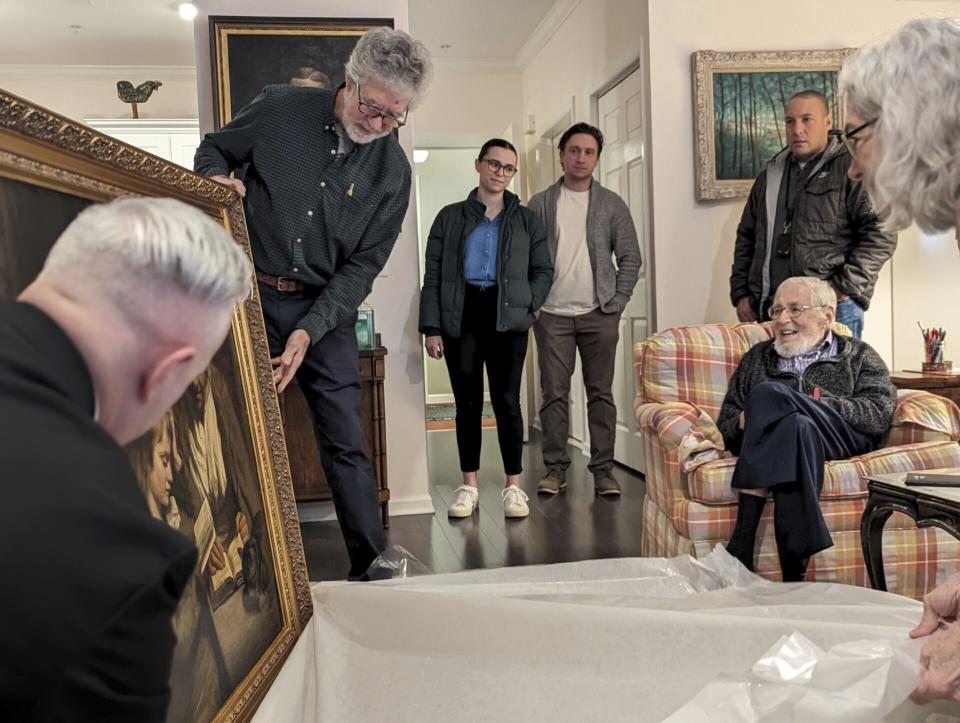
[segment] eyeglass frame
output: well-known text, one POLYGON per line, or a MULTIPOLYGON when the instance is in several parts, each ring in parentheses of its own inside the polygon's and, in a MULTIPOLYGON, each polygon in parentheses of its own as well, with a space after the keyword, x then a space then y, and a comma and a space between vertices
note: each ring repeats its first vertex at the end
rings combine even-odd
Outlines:
POLYGON ((486 163, 492 174, 497 175, 502 171, 502 175, 506 178, 512 178, 518 172, 518 167, 511 164, 504 164, 496 159, 488 158, 477 159, 486 163), (506 170, 509 165, 513 170, 509 172, 506 170))
POLYGON ((840 138, 852 158, 856 161, 856 152, 858 144, 857 134, 878 122, 880 118, 875 118, 864 123, 848 132, 844 131, 840 132, 840 138))
POLYGON ((794 321, 799 318, 809 310, 815 308, 825 308, 830 305, 821 304, 819 305, 793 305, 797 310, 795 313, 791 311, 791 306, 779 306, 779 312, 776 314, 774 310, 778 308, 777 306, 772 306, 766 311, 771 321, 777 321, 785 310, 788 314, 788 317, 794 321))
POLYGON ((378 106, 367 101, 363 100, 361 86, 356 83, 358 103, 358 110, 363 116, 369 119, 380 118, 384 125, 390 124, 390 128, 398 128, 403 127, 406 123, 409 112, 409 107, 404 112, 403 116, 399 118, 385 111, 378 106), (365 107, 373 113, 369 114, 364 109, 365 107))

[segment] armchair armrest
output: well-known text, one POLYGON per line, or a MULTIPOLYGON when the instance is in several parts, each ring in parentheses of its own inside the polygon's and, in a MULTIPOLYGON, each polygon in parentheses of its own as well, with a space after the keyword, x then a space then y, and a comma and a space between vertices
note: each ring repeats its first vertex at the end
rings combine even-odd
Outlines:
POLYGON ((681 471, 688 473, 705 463, 723 457, 725 452, 723 438, 714 420, 705 412, 694 405, 686 402, 669 402, 667 403, 652 403, 638 405, 636 413, 638 425, 643 434, 655 437, 662 452, 675 457, 681 471))
POLYGON ((921 390, 900 390, 886 446, 892 446, 927 441, 956 440, 960 439, 960 409, 949 399, 921 390))

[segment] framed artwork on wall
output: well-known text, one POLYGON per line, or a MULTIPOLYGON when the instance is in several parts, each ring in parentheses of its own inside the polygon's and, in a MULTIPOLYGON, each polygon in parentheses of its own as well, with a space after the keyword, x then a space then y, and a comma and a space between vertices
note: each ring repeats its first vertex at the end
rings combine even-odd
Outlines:
POLYGON ((843 61, 854 49, 848 48, 838 50, 729 52, 708 50, 693 53, 695 124, 696 193, 698 201, 747 197, 754 181, 769 160, 786 146, 783 111, 786 100, 795 93, 807 89, 817 90, 826 96, 836 129, 842 127, 842 112, 837 91, 837 77, 843 61))
MULTIPOLYGON (((172 622, 178 639, 172 672, 170 720, 248 721, 312 613, 305 561, 259 300, 255 293, 236 310, 228 338, 211 363, 155 429, 126 448, 152 514, 178 530, 198 546, 201 558, 172 622), (154 486, 157 458, 169 459, 170 476, 154 486)), ((123 196, 171 196, 197 207, 221 223, 249 255, 249 242, 240 200, 228 190, 189 171, 0 90, 0 301, 12 300, 37 275, 54 240, 84 207, 123 196)))
POLYGON ((380 26, 393 27, 393 19, 320 19, 233 17, 212 16, 209 20, 214 98, 215 124, 217 130, 228 122, 237 111, 252 101, 267 84, 283 84, 335 88, 344 81, 344 67, 358 39, 369 29, 380 26))

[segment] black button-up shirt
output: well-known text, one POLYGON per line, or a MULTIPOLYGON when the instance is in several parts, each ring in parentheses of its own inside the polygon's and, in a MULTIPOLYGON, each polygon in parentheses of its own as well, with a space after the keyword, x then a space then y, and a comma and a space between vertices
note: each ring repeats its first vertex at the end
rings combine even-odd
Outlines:
POLYGON ((310 312, 297 324, 315 341, 350 316, 369 293, 398 236, 409 203, 411 172, 407 158, 393 133, 368 144, 357 144, 349 155, 338 154, 339 141, 335 127, 334 104, 337 91, 278 85, 269 86, 219 131, 205 135, 195 155, 195 170, 204 176, 225 175, 249 163, 244 181, 248 192, 244 204, 256 269, 269 274, 296 279, 319 290, 310 312))

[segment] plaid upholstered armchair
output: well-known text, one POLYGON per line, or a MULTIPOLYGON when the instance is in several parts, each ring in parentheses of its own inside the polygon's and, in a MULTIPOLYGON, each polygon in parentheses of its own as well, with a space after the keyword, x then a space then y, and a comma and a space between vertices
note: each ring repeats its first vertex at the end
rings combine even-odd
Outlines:
MULTIPOLYGON (((718 543, 727 543, 735 523, 737 496, 730 487, 736 458, 726 451, 715 422, 731 376, 742 355, 753 345, 772 336, 771 323, 730 325, 717 324, 668 329, 636 345, 634 354, 637 382, 636 419, 643 438, 646 463, 646 495, 643 508, 642 551, 645 556, 705 555, 718 543)), ((859 526, 867 495, 864 475, 960 465, 960 411, 951 401, 920 391, 901 391, 891 431, 884 447, 866 455, 827 463, 821 502, 823 513, 835 545, 812 558, 806 579, 869 586, 861 550, 859 526)), ((944 577, 960 569, 960 544, 940 529, 917 529, 910 517, 896 512, 886 524, 883 547, 888 589, 917 599, 944 577)), ((758 533, 756 572, 776 580, 780 573, 774 538, 772 503, 767 504, 758 533)))

